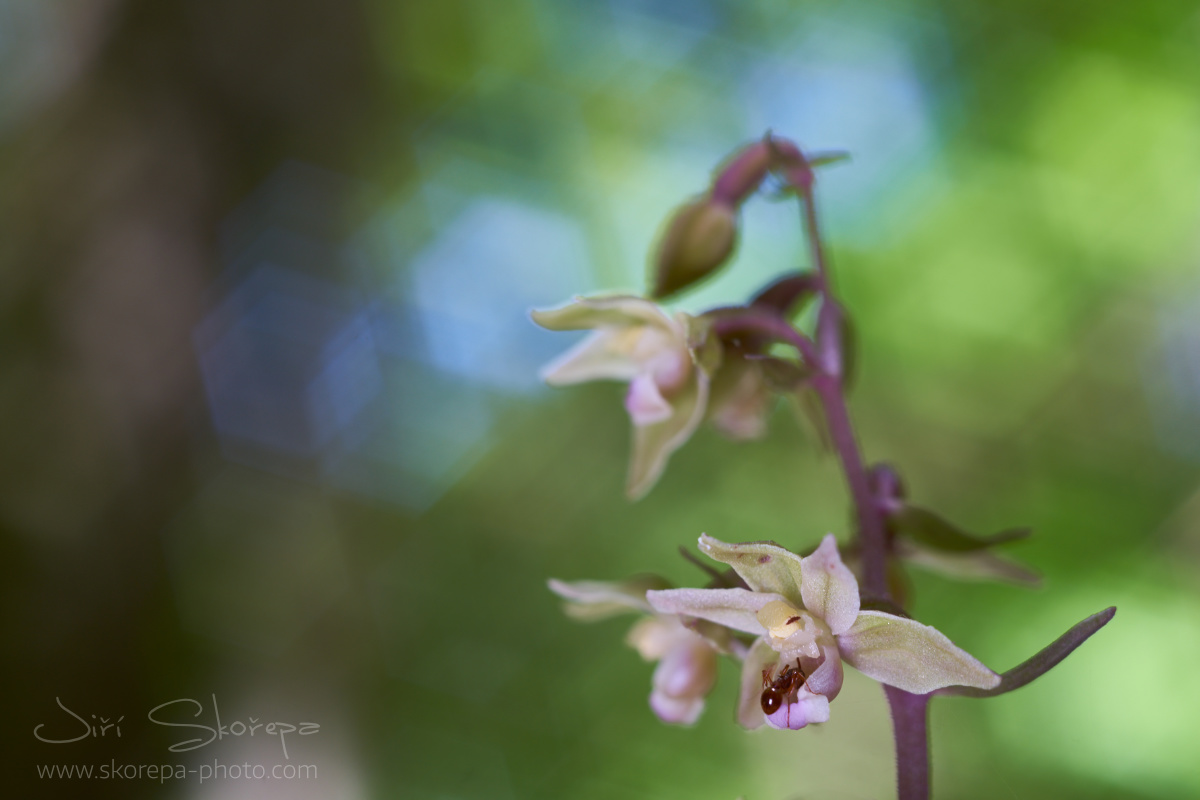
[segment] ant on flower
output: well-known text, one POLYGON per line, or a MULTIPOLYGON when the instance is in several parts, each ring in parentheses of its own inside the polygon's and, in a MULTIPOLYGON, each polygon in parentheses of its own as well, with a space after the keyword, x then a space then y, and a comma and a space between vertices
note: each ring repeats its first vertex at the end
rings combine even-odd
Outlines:
POLYGON ((798 658, 795 667, 785 666, 778 676, 772 680, 772 667, 762 670, 763 686, 760 703, 763 713, 769 716, 778 710, 786 701, 790 703, 796 700, 799 689, 805 684, 806 676, 802 668, 798 658))

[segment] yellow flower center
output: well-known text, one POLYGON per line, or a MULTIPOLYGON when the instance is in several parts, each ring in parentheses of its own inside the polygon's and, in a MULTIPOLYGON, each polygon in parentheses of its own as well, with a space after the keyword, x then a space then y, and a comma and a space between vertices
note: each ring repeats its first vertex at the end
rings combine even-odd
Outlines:
POLYGON ((759 621, 767 631, 771 638, 782 641, 804 628, 807 614, 787 603, 782 601, 773 601, 763 606, 756 615, 759 621))

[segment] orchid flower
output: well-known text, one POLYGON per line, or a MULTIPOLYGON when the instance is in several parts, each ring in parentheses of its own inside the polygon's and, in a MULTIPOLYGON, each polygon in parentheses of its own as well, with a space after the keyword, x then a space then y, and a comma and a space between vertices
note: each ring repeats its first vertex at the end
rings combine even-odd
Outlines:
POLYGON ((680 312, 672 316, 652 302, 632 295, 577 299, 561 308, 532 311, 532 319, 547 330, 593 330, 590 336, 544 367, 540 375, 547 383, 558 386, 603 379, 629 382, 624 404, 633 424, 633 447, 626 489, 631 500, 643 496, 659 478, 671 454, 684 444, 704 418, 710 389, 710 378, 720 351, 715 342, 694 347, 691 340, 697 329, 696 318, 680 312))
POLYGON ((744 659, 737 720, 746 728, 758 728, 764 721, 772 727, 795 730, 829 720, 829 704, 842 689, 844 662, 877 681, 918 695, 953 685, 989 689, 997 687, 1001 677, 957 646, 936 629, 902 616, 861 608, 858 581, 842 561, 833 535, 827 535, 813 554, 804 558, 771 543, 728 544, 708 536, 700 537, 700 549, 715 560, 732 566, 749 588, 648 590, 648 603, 660 613, 696 617, 756 636, 744 659), (796 673, 803 676, 803 684, 783 686, 782 701, 771 714, 764 713, 762 691, 780 678, 796 673))
POLYGON ((771 408, 772 395, 761 367, 757 362, 740 355, 735 355, 725 352, 713 379, 707 418, 720 433, 733 441, 746 441, 763 437, 767 430, 767 417, 771 408))
POLYGON ((625 612, 642 612, 646 615, 630 630, 626 640, 645 660, 658 662, 652 677, 652 691, 649 698, 650 708, 663 722, 686 725, 695 723, 704 709, 706 697, 713 687, 717 676, 718 652, 726 650, 731 641, 726 629, 705 624, 689 627, 676 615, 655 613, 646 599, 647 585, 664 585, 660 578, 642 578, 620 583, 585 581, 569 583, 553 579, 549 581, 550 589, 568 601, 566 608, 568 615, 587 621, 603 619, 625 612))

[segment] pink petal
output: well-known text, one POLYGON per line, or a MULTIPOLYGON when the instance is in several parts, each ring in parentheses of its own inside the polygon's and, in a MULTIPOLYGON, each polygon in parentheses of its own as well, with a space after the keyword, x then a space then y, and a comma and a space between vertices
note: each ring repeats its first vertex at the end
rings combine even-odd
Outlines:
POLYGON ((665 421, 671 417, 673 408, 663 397, 651 374, 642 373, 631 381, 625 400, 625 406, 635 426, 646 426, 665 421))
POLYGON ((674 724, 691 725, 698 719, 704 707, 705 702, 703 697, 696 697, 675 698, 667 695, 655 689, 650 695, 649 702, 652 711, 664 722, 674 724))
POLYGON ((823 696, 810 693, 805 688, 801 688, 795 701, 780 708, 772 714, 766 716, 767 724, 777 729, 786 730, 799 730, 811 723, 820 723, 827 722, 830 716, 829 701, 823 696))

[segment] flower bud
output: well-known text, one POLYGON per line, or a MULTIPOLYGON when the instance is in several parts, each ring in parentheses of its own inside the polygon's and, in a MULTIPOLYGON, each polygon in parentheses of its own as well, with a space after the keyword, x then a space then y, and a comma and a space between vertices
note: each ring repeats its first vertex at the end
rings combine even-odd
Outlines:
POLYGON ((743 148, 727 160, 719 170, 713 182, 712 199, 734 208, 738 207, 755 192, 766 178, 777 152, 774 140, 768 137, 743 148))
POLYGON ((736 209, 706 196, 678 208, 669 223, 653 262, 653 297, 661 299, 677 292, 708 276, 724 264, 734 250, 737 228, 736 209))

